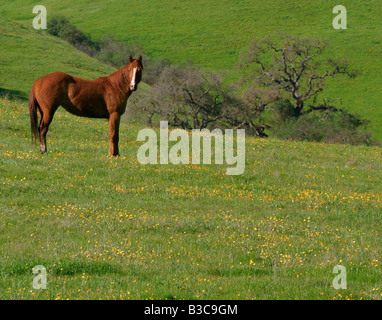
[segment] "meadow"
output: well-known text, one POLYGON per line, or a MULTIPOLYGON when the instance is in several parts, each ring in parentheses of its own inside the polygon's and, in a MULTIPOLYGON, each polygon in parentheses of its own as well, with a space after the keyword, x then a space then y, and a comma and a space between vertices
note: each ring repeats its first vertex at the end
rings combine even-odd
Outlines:
MULTIPOLYGON (((382 152, 380 147, 337 145, 246 137, 246 169, 242 176, 226 176, 227 165, 142 165, 137 160, 137 152, 142 143, 136 140, 143 125, 125 117, 121 126, 120 157, 108 156, 108 127, 106 121, 75 117, 59 108, 48 133, 48 153, 42 156, 31 140, 27 100, 33 81, 49 72, 62 71, 88 79, 110 74, 114 69, 93 59, 61 40, 32 28, 34 0, 18 0, 1 3, 0 11, 0 97, 0 115, 0 299, 354 299, 382 299, 382 187, 382 152), (32 287, 32 267, 44 265, 48 273, 46 290, 37 290, 32 287), (345 265, 347 273, 347 290, 333 289, 333 267, 345 265)), ((330 0, 312 1, 195 0, 187 3, 181 0, 93 1, 45 0, 49 16, 64 15, 77 27, 98 39, 110 32, 117 40, 140 44, 150 57, 169 58, 174 64, 191 61, 204 69, 223 71, 227 84, 239 78, 237 64, 240 53, 254 37, 275 36, 280 29, 297 36, 328 39, 330 45, 325 57, 349 58, 350 66, 362 72, 356 79, 338 78, 328 82, 329 98, 342 97, 341 107, 359 113, 372 121, 371 127, 377 138, 382 139, 382 94, 380 89, 381 51, 381 2, 376 0, 342 0, 348 11, 348 30, 334 30, 332 8, 339 3, 330 0)), ((147 88, 143 83, 139 90, 147 88)))
POLYGON ((0 95, 6 95, 13 97, 29 100, 29 95, 33 82, 44 75, 57 71, 63 71, 83 78, 92 79, 110 74, 116 70, 112 67, 105 65, 74 48, 66 42, 44 33, 37 32, 19 22, 3 18, 0 23, 0 95))
POLYGON ((227 176, 225 165, 141 165, 137 160, 137 151, 142 142, 135 141, 141 125, 124 121, 121 126, 120 158, 108 156, 107 121, 75 117, 61 110, 56 113, 48 135, 48 153, 40 156, 38 146, 31 144, 28 108, 25 102, 0 98, 0 269, 0 299, 382 299, 381 272, 382 234, 381 195, 382 161, 381 148, 283 141, 272 139, 246 138, 246 170, 242 176, 227 176), (32 289, 32 268, 37 265, 45 266, 48 273, 47 290, 32 289), (345 265, 347 272, 347 290, 333 289, 333 267, 337 265, 345 265))
MULTIPOLYGON (((372 121, 371 127, 377 138, 382 141, 382 94, 380 88, 382 25, 380 17, 382 12, 382 2, 377 0, 344 0, 340 3, 346 7, 348 15, 348 30, 335 30, 332 26, 334 6, 338 5, 338 1, 328 0, 313 1, 307 0, 296 1, 274 0, 269 1, 249 0, 197 0, 190 2, 179 0, 90 1, 82 0, 75 1, 69 0, 45 0, 44 4, 48 12, 48 18, 57 15, 64 15, 78 28, 90 34, 93 38, 98 39, 108 33, 113 35, 116 40, 140 44, 150 57, 168 58, 174 63, 182 63, 190 60, 199 67, 220 71, 225 70, 225 76, 228 82, 237 80, 240 74, 237 67, 240 52, 247 47, 254 37, 262 37, 270 35, 276 39, 280 30, 296 36, 327 39, 330 44, 324 58, 348 58, 351 67, 362 72, 355 80, 344 77, 335 78, 327 84, 328 89, 318 98, 342 98, 342 107, 358 113, 372 121)), ((37 33, 32 29, 32 8, 37 3, 33 0, 5 1, 0 7, 1 25, 12 25, 15 21, 23 27, 25 32, 37 33)), ((14 48, 9 49, 1 43, 7 38, 2 31, 0 37, 0 58, 6 54, 12 62, 5 67, 4 74, 11 73, 14 67, 20 70, 19 65, 29 69, 28 59, 12 59, 13 55, 18 55, 14 48)), ((27 39, 23 37, 16 51, 23 52, 26 58, 31 53, 33 61, 35 47, 43 46, 41 38, 32 46, 25 47, 23 43, 27 39)), ((3 84, 10 89, 19 90, 31 85, 28 81, 17 82, 6 78, 3 84)), ((56 67, 61 71, 72 71, 72 64, 59 65, 60 59, 68 59, 73 53, 67 48, 67 53, 57 56, 56 67)), ((45 69, 44 56, 55 50, 55 46, 44 45, 46 49, 40 63, 45 69)), ((88 66, 83 65, 77 76, 85 74, 88 66)), ((50 39, 43 31, 40 36, 50 43, 50 39)), ((32 39, 35 35, 31 34, 27 37, 32 39)))

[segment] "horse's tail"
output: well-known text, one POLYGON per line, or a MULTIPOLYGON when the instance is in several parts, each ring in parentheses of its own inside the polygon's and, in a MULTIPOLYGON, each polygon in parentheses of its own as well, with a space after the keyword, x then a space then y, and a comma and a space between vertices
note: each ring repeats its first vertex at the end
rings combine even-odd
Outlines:
POLYGON ((31 126, 32 137, 32 141, 36 142, 36 139, 39 138, 38 118, 37 115, 37 108, 40 108, 35 96, 35 91, 33 86, 30 94, 29 105, 30 116, 31 126))

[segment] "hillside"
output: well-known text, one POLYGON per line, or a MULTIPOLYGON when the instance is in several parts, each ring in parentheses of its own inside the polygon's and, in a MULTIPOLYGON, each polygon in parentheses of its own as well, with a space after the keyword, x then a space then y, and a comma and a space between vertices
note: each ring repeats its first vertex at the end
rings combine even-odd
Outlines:
POLYGON ((226 165, 142 165, 137 162, 137 150, 142 143, 136 141, 139 127, 122 123, 120 147, 121 157, 108 157, 107 121, 75 117, 59 109, 48 133, 48 154, 40 155, 37 147, 30 142, 29 117, 26 104, 0 99, 0 251, 0 299, 381 299, 381 244, 382 230, 381 201, 382 157, 380 148, 280 141, 246 138, 246 173, 239 176, 226 176, 226 165), (46 266, 48 274, 47 290, 31 290, 32 268, 37 265, 46 266), (348 287, 346 291, 333 289, 333 267, 340 264, 347 267, 348 287))
MULTIPOLYGON (((219 70, 226 69, 232 71, 229 79, 237 79, 235 64, 238 60, 239 52, 246 47, 253 37, 260 37, 270 34, 274 36, 279 29, 295 35, 328 39, 332 43, 326 56, 348 57, 352 67, 361 70, 363 74, 354 80, 337 78, 334 82, 330 83, 329 98, 342 98, 343 107, 359 113, 372 121, 372 128, 378 138, 382 140, 382 93, 380 89, 380 74, 382 70, 381 48, 382 40, 382 2, 375 0, 358 1, 354 0, 345 0, 340 3, 348 9, 348 30, 334 30, 332 26, 332 8, 339 3, 331 0, 313 1, 307 0, 297 1, 273 0, 269 1, 251 0, 236 1, 224 0, 196 0, 188 3, 180 0, 100 1, 91 1, 79 0, 75 2, 67 0, 59 1, 47 0, 43 2, 47 7, 49 15, 64 15, 80 29, 91 34, 96 39, 109 32, 119 40, 141 43, 149 55, 169 58, 176 63, 190 60, 202 67, 219 70)), ((0 7, 0 15, 21 21, 25 27, 30 28, 33 15, 31 13, 34 2, 30 0, 19 0, 5 3, 0 7)))
POLYGON ((30 90, 32 85, 35 80, 44 75, 52 72, 59 71, 67 72, 80 77, 92 79, 104 75, 110 74, 114 69, 111 67, 103 64, 79 51, 65 42, 49 35, 45 32, 38 32, 33 29, 25 27, 24 24, 6 19, 2 19, 0 26, 0 93, 7 94, 25 99, 29 97, 30 90))
MULTIPOLYGON (((35 31, 32 26, 34 0, 15 0, 2 3, 0 12, 0 299, 280 299, 381 299, 382 253, 382 148, 376 147, 326 144, 246 137, 245 173, 237 176, 226 175, 227 164, 195 165, 141 165, 136 158, 141 143, 136 138, 143 126, 131 121, 122 121, 120 128, 120 157, 108 156, 108 120, 75 117, 60 108, 55 115, 47 137, 48 154, 40 155, 38 144, 32 144, 27 100, 32 82, 42 75, 55 71, 63 71, 88 79, 110 74, 114 69, 97 61, 44 31, 35 31), (48 275, 47 290, 32 289, 32 267, 45 265, 48 275), (333 289, 333 267, 345 265, 347 273, 347 290, 333 289), (5 93, 22 100, 2 98, 5 93)), ((254 36, 274 35, 280 29, 296 35, 327 38, 332 42, 327 56, 348 57, 353 68, 361 70, 363 74, 354 80, 337 78, 330 86, 330 97, 341 97, 343 105, 373 121, 372 129, 382 141, 382 93, 380 89, 382 29, 382 3, 377 0, 342 0, 348 11, 348 30, 334 30, 331 25, 334 1, 248 0, 174 0, 62 1, 44 0, 49 16, 64 15, 77 27, 97 39, 108 33, 123 41, 141 43, 148 55, 171 59, 175 64, 189 60, 204 68, 227 71, 226 81, 238 79, 236 64, 240 52, 254 36)))

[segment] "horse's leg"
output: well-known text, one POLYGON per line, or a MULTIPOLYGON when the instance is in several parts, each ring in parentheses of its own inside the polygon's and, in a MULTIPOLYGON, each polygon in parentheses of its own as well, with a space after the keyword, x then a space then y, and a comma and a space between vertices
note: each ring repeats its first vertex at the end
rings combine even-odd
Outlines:
POLYGON ((120 116, 116 111, 109 116, 109 134, 110 148, 110 152, 109 150, 110 155, 116 156, 119 155, 119 150, 118 146, 119 138, 119 132, 120 116))
POLYGON ((56 106, 52 106, 49 110, 49 108, 43 108, 42 119, 41 117, 40 126, 40 152, 43 154, 47 152, 46 140, 46 136, 49 128, 49 126, 53 118, 54 114, 57 109, 57 107, 56 106))

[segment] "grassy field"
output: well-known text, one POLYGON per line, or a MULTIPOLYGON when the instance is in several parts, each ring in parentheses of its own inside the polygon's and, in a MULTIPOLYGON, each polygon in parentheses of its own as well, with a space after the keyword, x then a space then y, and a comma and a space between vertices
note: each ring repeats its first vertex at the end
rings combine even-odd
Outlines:
MULTIPOLYGON (((64 15, 79 28, 98 39, 107 33, 113 34, 118 40, 142 44, 148 55, 169 58, 176 63, 190 60, 202 67, 217 70, 229 69, 228 80, 237 79, 236 66, 240 52, 255 37, 270 35, 276 36, 276 31, 283 30, 294 35, 326 39, 330 41, 327 57, 348 58, 353 68, 361 71, 362 75, 355 79, 339 78, 328 84, 328 98, 342 98, 343 107, 359 113, 372 121, 372 128, 378 138, 382 140, 382 94, 380 88, 380 74, 382 70, 381 48, 382 40, 382 2, 377 0, 344 0, 340 3, 346 7, 348 12, 348 30, 334 30, 332 26, 333 8, 339 2, 331 0, 312 1, 308 0, 294 1, 277 0, 265 1, 244 0, 240 1, 226 0, 198 0, 187 2, 181 0, 95 1, 80 0, 76 1, 66 0, 59 1, 47 0, 43 2, 47 8, 49 16, 64 15)), ((4 2, 0 8, 0 16, 20 21, 27 30, 32 29, 32 9, 36 2, 32 0, 18 0, 4 2)), ((11 48, 8 52, 11 62, 14 52, 11 48)), ((24 83, 18 85, 14 83, 11 88, 24 87, 24 83)), ((32 54, 33 50, 28 49, 24 55, 32 54)), ((0 46, 4 36, 2 31, 0 46)))
POLYGON ((26 27, 21 23, 2 18, 0 25, 0 94, 6 94, 24 99, 29 99, 30 90, 34 81, 40 77, 46 74, 57 71, 61 71, 85 78, 92 79, 112 73, 115 69, 103 64, 76 49, 64 41, 51 36, 46 33, 37 32, 30 28, 26 27))
MULTIPOLYGON (((106 121, 75 117, 59 109, 48 132, 48 155, 39 155, 39 148, 31 143, 27 102, 0 98, 0 299, 382 299, 382 242, 382 159, 381 148, 253 139, 246 138, 246 170, 242 176, 226 176, 226 165, 140 165, 137 160, 137 150, 142 143, 135 140, 141 125, 125 121, 121 126, 120 158, 108 157, 108 127, 106 121), (48 272, 47 290, 32 289, 32 267, 44 265, 48 272), (332 287, 333 269, 337 264, 347 267, 347 290, 337 290, 332 287)), ((227 81, 237 79, 236 66, 240 52, 256 36, 260 37, 283 30, 294 35, 327 38, 331 43, 327 56, 348 57, 353 68, 361 70, 363 74, 354 80, 339 78, 329 84, 329 97, 342 97, 343 106, 372 119, 372 128, 378 138, 382 139, 382 95, 380 87, 382 28, 380 1, 342 0, 348 11, 348 30, 333 30, 332 25, 334 1, 246 1, 215 0, 186 2, 179 0, 147 1, 61 1, 45 0, 49 16, 64 15, 80 29, 98 39, 109 32, 119 40, 141 43, 148 55, 169 58, 176 63, 191 60, 203 68, 227 71, 227 81)), ((55 71, 63 71, 85 78, 94 78, 111 73, 113 69, 76 50, 65 42, 32 28, 32 7, 38 3, 32 0, 18 0, 4 2, 0 7, 0 93, 27 99, 33 81, 42 75, 55 71)))
POLYGON ((137 162, 137 150, 141 143, 136 141, 139 125, 123 123, 121 127, 121 157, 108 157, 107 121, 78 118, 59 110, 48 134, 48 155, 39 155, 37 146, 31 145, 28 112, 26 103, 0 99, 0 277, 0 299, 312 299, 382 299, 381 277, 382 231, 381 199, 382 157, 380 148, 279 141, 246 138, 246 172, 240 176, 226 176, 225 165, 142 165, 137 162), (48 273, 47 290, 32 289, 32 268, 37 265, 46 266, 48 273), (347 269, 347 290, 337 290, 332 287, 334 265, 344 265, 347 269))

